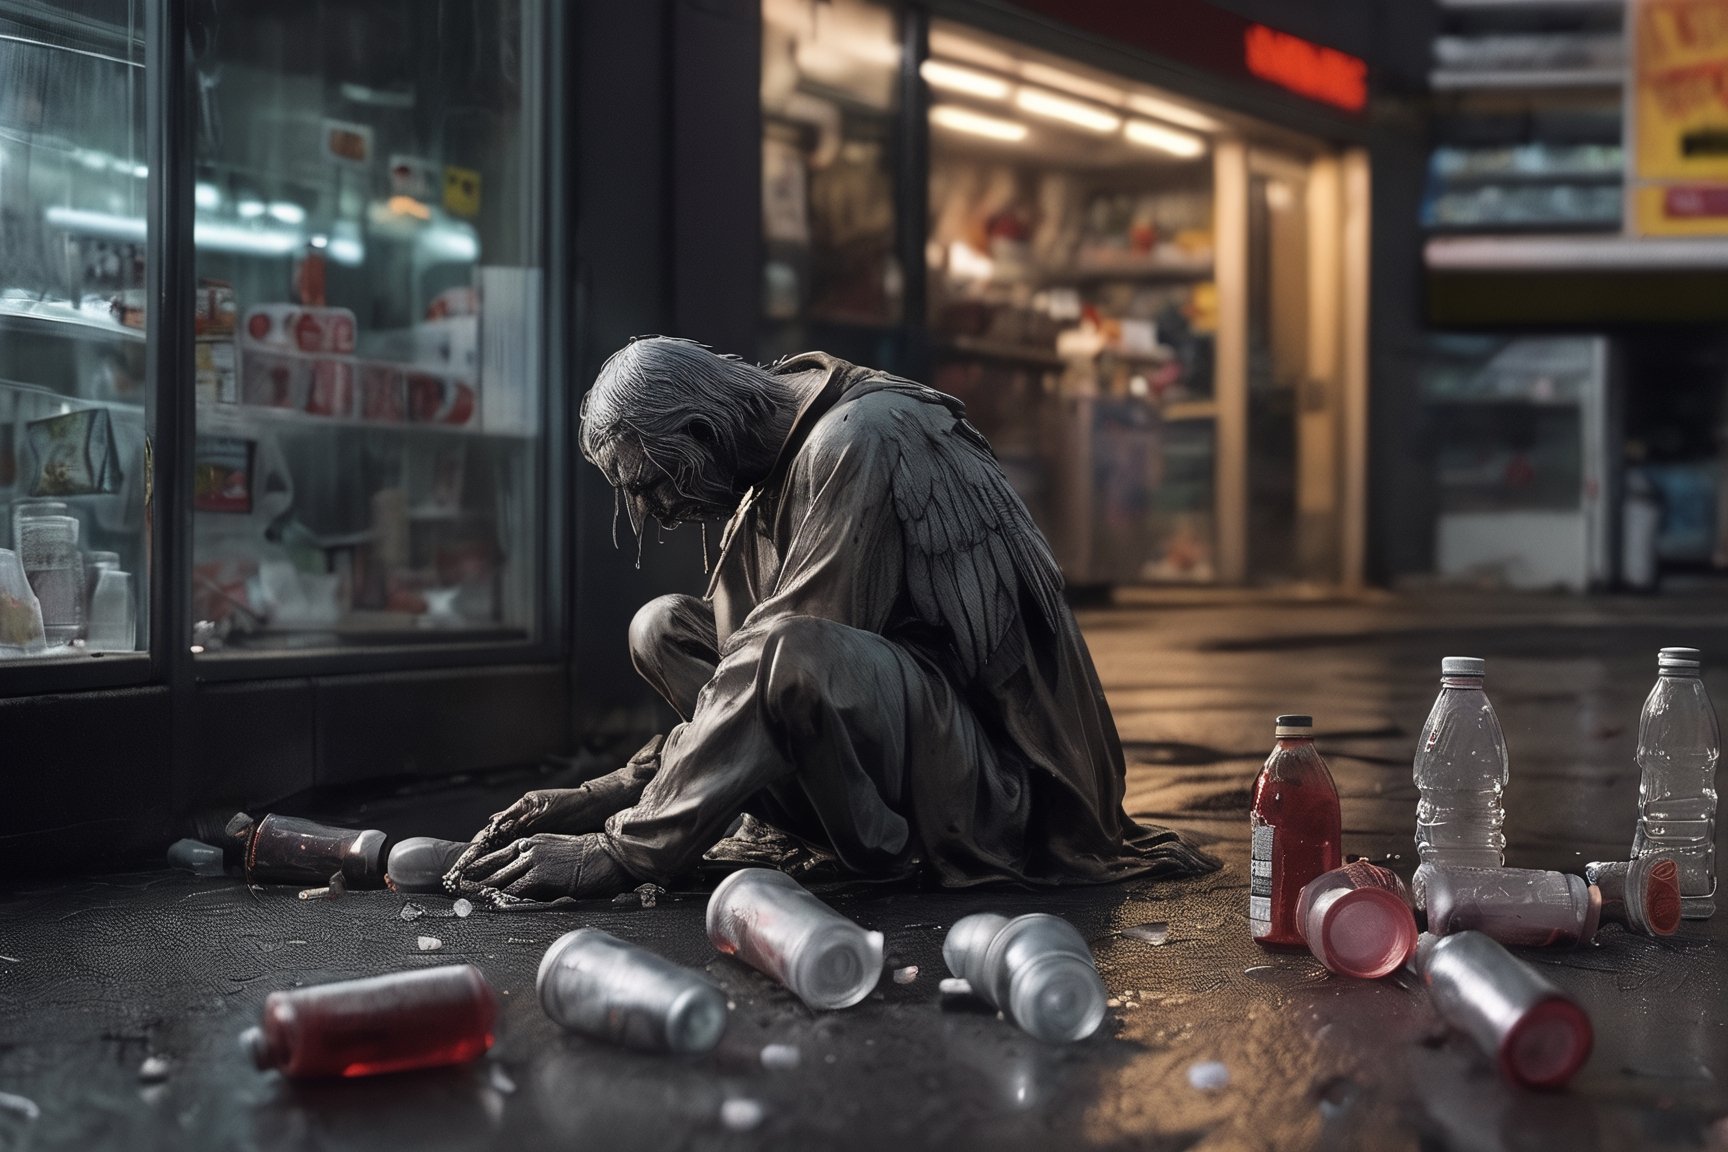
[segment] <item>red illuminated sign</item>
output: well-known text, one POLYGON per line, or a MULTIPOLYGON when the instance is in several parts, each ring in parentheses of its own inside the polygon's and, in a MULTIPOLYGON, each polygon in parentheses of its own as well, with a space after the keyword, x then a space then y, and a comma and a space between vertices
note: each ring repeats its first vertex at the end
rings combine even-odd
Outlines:
POLYGON ((1254 24, 1246 28, 1244 40, 1246 68, 1252 75, 1305 97, 1352 111, 1361 111, 1367 103, 1367 65, 1363 60, 1347 54, 1262 25, 1254 24))

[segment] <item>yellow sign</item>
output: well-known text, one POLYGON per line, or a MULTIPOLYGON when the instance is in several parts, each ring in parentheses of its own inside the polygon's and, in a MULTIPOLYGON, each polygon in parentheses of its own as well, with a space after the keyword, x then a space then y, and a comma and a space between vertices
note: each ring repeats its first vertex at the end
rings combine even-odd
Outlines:
POLYGON ((448 165, 444 170, 444 207, 452 215, 471 218, 479 214, 481 202, 481 175, 478 171, 448 165))
POLYGON ((1634 6, 1636 57, 1636 155, 1634 207, 1638 230, 1647 235, 1728 234, 1728 0, 1639 0, 1634 6))

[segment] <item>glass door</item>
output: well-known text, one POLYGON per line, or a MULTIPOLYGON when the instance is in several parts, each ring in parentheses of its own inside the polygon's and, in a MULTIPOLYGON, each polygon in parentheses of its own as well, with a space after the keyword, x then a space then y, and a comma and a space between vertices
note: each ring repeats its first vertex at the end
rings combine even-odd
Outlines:
POLYGON ((147 530, 150 454, 146 436, 153 400, 147 391, 144 319, 147 184, 143 12, 141 0, 0 1, 0 661, 76 661, 148 648, 150 544, 147 530))
POLYGON ((192 650, 206 660, 230 654, 428 643, 526 642, 539 635, 544 538, 541 292, 544 208, 541 174, 543 7, 532 0, 258 0, 223 7, 191 33, 195 93, 196 435, 193 466, 192 650))

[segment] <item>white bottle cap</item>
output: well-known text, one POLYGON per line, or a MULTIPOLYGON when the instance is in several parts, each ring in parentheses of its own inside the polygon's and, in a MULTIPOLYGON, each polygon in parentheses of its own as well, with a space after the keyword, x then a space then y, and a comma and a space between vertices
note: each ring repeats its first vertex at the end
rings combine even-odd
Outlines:
POLYGON ((1659 651, 1659 667, 1696 668, 1700 666, 1701 654, 1698 649, 1683 647, 1665 647, 1659 651))
POLYGON ((1485 675, 1485 660, 1477 657, 1468 657, 1450 656, 1442 659, 1441 668, 1442 676, 1471 676, 1480 677, 1485 675))

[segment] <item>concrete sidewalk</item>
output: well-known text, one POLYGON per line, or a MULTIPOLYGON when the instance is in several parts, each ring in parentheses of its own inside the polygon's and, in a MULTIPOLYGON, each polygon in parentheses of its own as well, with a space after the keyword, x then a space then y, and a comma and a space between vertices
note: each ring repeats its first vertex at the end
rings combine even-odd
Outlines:
MULTIPOLYGON (((813 1014, 758 974, 714 953, 702 934, 703 895, 675 893, 652 909, 612 906, 453 919, 446 900, 421 896, 425 917, 403 921, 403 899, 381 891, 304 904, 292 891, 157 872, 30 886, 0 898, 0 1091, 33 1100, 38 1117, 0 1097, 0 1148, 698 1148, 1525 1149, 1728 1148, 1728 913, 1661 943, 1606 928, 1593 949, 1524 955, 1583 1002, 1597 1022, 1596 1054, 1566 1093, 1539 1095, 1508 1088, 1466 1041, 1446 1034, 1408 975, 1370 984, 1331 978, 1305 953, 1266 953, 1247 939, 1246 800, 1278 712, 1310 711, 1344 799, 1345 850, 1410 870, 1415 797, 1409 763, 1445 654, 1482 655, 1512 756, 1509 864, 1568 868, 1625 854, 1634 822, 1636 723, 1660 645, 1704 648, 1713 697, 1728 706, 1728 602, 1450 597, 1368 598, 1143 592, 1081 615, 1130 756, 1130 811, 1183 828, 1226 862, 1222 871, 1195 881, 1064 892, 855 890, 833 896, 837 908, 886 935, 892 967, 917 965, 919 975, 841 1013, 813 1014), (293 1085, 244 1065, 234 1041, 273 988, 455 961, 477 963, 504 996, 499 1046, 474 1067, 356 1082, 293 1085), (711 972, 736 1006, 719 1051, 677 1061, 611 1049, 558 1033, 533 1002, 533 974, 547 943, 589 923, 711 972), (936 995, 943 931, 961 915, 983 910, 1060 912, 1090 938, 1114 1004, 1098 1036, 1067 1048, 1046 1047, 986 1013, 942 1011, 936 995), (762 1105, 759 1125, 732 1131, 719 1118, 724 1101, 742 1098, 762 1105), (764 1070, 757 1054, 769 1042, 798 1046, 798 1068, 764 1070), (140 1084, 135 1070, 152 1053, 172 1061, 166 1083, 140 1084), (1118 934, 1151 921, 1169 925, 1162 946, 1118 934), (422 934, 443 941, 436 954, 418 950, 422 934)), ((456 791, 417 802, 444 821, 486 811, 494 798, 456 791)))

